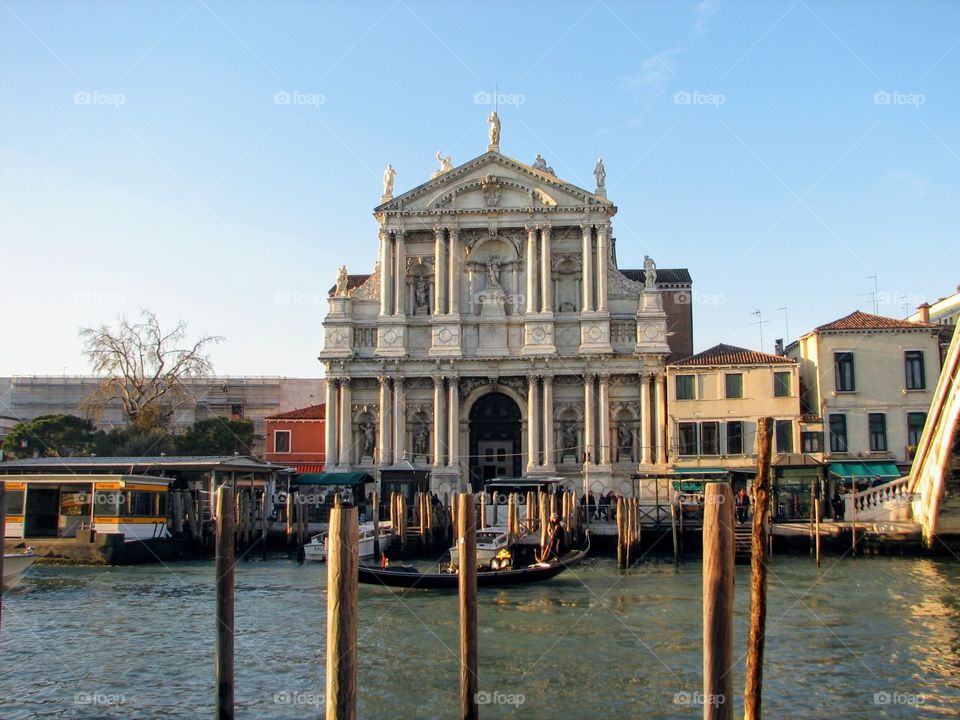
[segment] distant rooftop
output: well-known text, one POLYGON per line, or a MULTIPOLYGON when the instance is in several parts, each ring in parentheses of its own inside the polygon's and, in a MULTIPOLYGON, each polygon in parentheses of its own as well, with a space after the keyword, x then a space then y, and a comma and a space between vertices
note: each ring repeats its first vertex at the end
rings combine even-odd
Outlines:
MULTIPOLYGON (((364 284, 371 275, 369 274, 348 274, 347 289, 348 292, 364 284)), ((329 289, 328 294, 332 296, 336 290, 336 284, 329 289)))
POLYGON ((816 327, 813 332, 853 330, 911 329, 935 329, 936 326, 928 323, 914 322, 865 313, 859 310, 832 322, 816 327))
POLYGON ((220 470, 228 472, 267 472, 279 470, 287 466, 268 463, 253 457, 230 455, 226 456, 167 456, 145 457, 103 456, 47 457, 5 461, 0 464, 0 474, 8 474, 15 471, 34 470, 54 470, 62 472, 115 469, 126 474, 141 474, 149 470, 160 470, 199 471, 220 470))
MULTIPOLYGON (((657 283, 670 284, 684 283, 689 284, 693 282, 688 269, 683 268, 673 269, 666 269, 656 268, 657 283)), ((644 270, 640 269, 620 269, 619 272, 631 280, 641 283, 645 282, 646 275, 644 270)))
POLYGON ((321 420, 325 419, 325 404, 318 404, 302 408, 269 416, 265 419, 270 420, 321 420))
POLYGON ((792 359, 778 355, 770 354, 721 343, 706 350, 670 364, 677 366, 701 366, 791 364, 796 363, 792 359))

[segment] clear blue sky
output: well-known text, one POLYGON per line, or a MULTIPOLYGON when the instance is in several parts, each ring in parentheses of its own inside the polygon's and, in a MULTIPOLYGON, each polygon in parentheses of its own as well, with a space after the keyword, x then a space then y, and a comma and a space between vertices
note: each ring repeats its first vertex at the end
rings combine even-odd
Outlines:
POLYGON ((529 163, 539 151, 564 179, 591 188, 596 157, 606 159, 608 194, 620 209, 614 223, 620 267, 638 267, 648 253, 663 267, 688 267, 694 278, 695 349, 722 341, 759 348, 760 334, 753 311, 762 311, 765 350, 785 334, 785 306, 791 337, 857 309, 871 310, 875 274, 881 314, 902 316, 920 301, 951 293, 960 281, 960 4, 953 2, 683 2, 386 3, 60 2, 0 2, 0 297, 4 311, 0 375, 87 371, 76 330, 149 307, 168 323, 184 318, 193 332, 225 335, 213 354, 217 372, 318 377, 326 292, 342 262, 354 273, 373 270, 377 229, 370 210, 380 201, 382 168, 392 162, 399 192, 427 180, 438 149, 460 163, 485 152, 487 107, 477 95, 501 85, 502 151, 529 163))

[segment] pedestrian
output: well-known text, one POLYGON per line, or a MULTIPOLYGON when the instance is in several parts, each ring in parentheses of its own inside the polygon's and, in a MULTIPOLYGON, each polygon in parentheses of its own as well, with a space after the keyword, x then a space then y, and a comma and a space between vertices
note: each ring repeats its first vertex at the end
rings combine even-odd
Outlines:
POLYGON ((841 485, 836 487, 832 500, 834 520, 840 522, 844 520, 845 510, 845 502, 841 491, 845 489, 841 485))
POLYGON ((746 488, 741 488, 735 497, 735 511, 737 523, 742 524, 747 521, 750 501, 745 489, 746 488))

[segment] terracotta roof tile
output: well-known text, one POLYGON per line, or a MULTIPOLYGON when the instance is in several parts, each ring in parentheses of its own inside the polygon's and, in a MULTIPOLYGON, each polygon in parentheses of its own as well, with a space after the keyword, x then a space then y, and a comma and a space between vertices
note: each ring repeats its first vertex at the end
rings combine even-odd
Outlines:
POLYGON ((837 320, 815 328, 814 332, 841 330, 865 330, 888 329, 932 329, 937 326, 928 323, 914 322, 865 313, 861 311, 856 311, 837 320))
MULTIPOLYGON (((372 274, 348 274, 347 290, 350 291, 364 284, 371 275, 372 274)), ((328 290, 328 295, 332 296, 336 290, 336 284, 328 290)))
POLYGON ((670 364, 677 366, 745 365, 794 364, 792 359, 785 357, 742 348, 721 343, 711 348, 670 364))
POLYGON ((325 403, 315 405, 269 416, 265 419, 270 420, 320 420, 325 419, 325 403))

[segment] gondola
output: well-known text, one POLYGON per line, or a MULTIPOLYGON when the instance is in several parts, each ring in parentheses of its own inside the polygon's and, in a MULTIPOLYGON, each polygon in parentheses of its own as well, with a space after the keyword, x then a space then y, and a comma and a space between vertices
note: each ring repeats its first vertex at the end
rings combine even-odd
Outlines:
MULTIPOLYGON (((477 587, 500 587, 544 581, 554 577, 586 557, 590 548, 589 534, 584 547, 564 554, 559 560, 545 564, 538 564, 527 567, 505 570, 483 570, 477 572, 477 587)), ((414 589, 443 589, 454 590, 458 588, 459 576, 455 573, 422 573, 411 567, 406 566, 381 569, 373 566, 359 565, 359 583, 414 589)))

